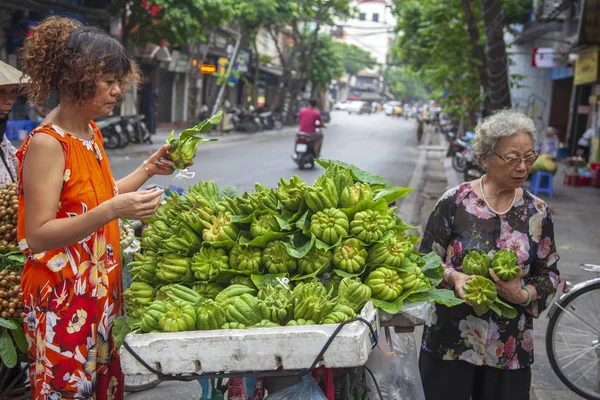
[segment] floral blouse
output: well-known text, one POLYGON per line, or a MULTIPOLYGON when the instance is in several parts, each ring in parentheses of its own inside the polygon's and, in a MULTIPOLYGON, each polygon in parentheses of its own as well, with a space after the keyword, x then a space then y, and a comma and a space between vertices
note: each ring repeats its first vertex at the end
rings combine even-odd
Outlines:
MULTIPOLYGON (((475 192, 468 182, 446 192, 438 202, 429 219, 419 251, 426 253, 433 251, 445 261, 445 266, 462 272, 462 260, 469 250, 483 250, 491 256, 499 249, 508 248, 516 253, 525 274, 521 284, 531 284, 537 290, 537 300, 526 307, 510 304, 519 312, 515 319, 505 319, 490 311, 478 318, 471 306, 464 304, 450 308, 438 304, 426 323, 423 335, 422 350, 431 356, 447 360, 462 360, 478 366, 487 366, 512 370, 527 367, 533 363, 533 318, 538 316, 550 303, 559 283, 558 256, 554 241, 553 223, 547 204, 525 190, 522 199, 515 203, 509 212, 501 216, 495 214, 475 192)), ((441 286, 449 288, 446 282, 442 282, 441 286)))

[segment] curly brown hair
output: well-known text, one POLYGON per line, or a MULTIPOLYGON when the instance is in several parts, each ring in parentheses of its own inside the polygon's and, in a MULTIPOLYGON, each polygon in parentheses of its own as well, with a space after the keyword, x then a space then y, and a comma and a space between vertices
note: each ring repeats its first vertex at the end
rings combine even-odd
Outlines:
POLYGON ((29 78, 29 97, 31 101, 38 104, 46 101, 51 90, 56 89, 63 95, 80 104, 84 103, 94 97, 99 79, 106 73, 116 73, 123 92, 139 81, 139 68, 127 54, 122 44, 98 28, 85 26, 72 19, 63 17, 49 17, 32 30, 30 37, 21 50, 22 70, 29 78))

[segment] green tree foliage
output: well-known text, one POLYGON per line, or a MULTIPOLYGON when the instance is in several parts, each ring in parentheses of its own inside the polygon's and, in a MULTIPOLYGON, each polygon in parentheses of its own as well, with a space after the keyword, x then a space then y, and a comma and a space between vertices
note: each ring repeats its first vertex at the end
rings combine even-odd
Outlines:
POLYGON ((121 15, 123 29, 122 36, 122 42, 126 45, 129 41, 136 43, 160 43, 164 40, 173 45, 192 43, 206 40, 206 33, 225 23, 231 21, 233 17, 235 0, 114 0, 109 9, 114 15, 121 15))
POLYGON ((401 33, 396 43, 395 49, 395 57, 404 65, 419 74, 426 84, 439 91, 447 91, 448 95, 446 102, 448 106, 465 115, 471 110, 477 109, 481 101, 478 71, 475 67, 477 62, 471 57, 472 51, 470 38, 466 29, 460 0, 405 0, 396 2, 394 10, 397 16, 398 29, 401 33), (465 108, 463 98, 469 99, 465 108))
MULTIPOLYGON (((445 102, 449 109, 456 111, 472 120, 486 98, 480 90, 483 85, 484 93, 488 90, 486 33, 481 0, 394 0, 393 11, 397 18, 397 28, 400 33, 394 49, 394 55, 401 64, 416 72, 427 86, 439 92, 447 91, 448 97, 445 102), (465 9, 468 5, 471 16, 465 17, 465 9)), ((505 25, 509 28, 512 24, 525 22, 531 4, 531 0, 502 0, 502 10, 505 20, 505 25)))
POLYGON ((390 66, 384 72, 384 80, 389 92, 393 94, 397 100, 410 101, 427 100, 430 96, 421 79, 418 75, 406 67, 390 66))
POLYGON ((370 55, 371 53, 355 45, 341 42, 335 42, 335 46, 343 57, 342 60, 345 72, 351 76, 355 76, 361 70, 373 68, 376 64, 376 59, 370 55))
POLYGON ((288 95, 288 111, 287 120, 292 121, 294 108, 297 98, 302 88, 312 79, 314 55, 317 50, 321 28, 334 23, 336 19, 343 19, 349 17, 352 11, 349 0, 279 0, 275 19, 279 22, 268 27, 270 33, 276 44, 277 49, 284 72, 285 89, 288 95), (280 40, 280 34, 286 35, 288 39, 284 45, 280 40))
POLYGON ((313 57, 311 76, 311 80, 315 86, 322 89, 327 88, 331 81, 340 77, 344 72, 344 64, 343 57, 345 57, 338 46, 339 43, 334 42, 329 35, 322 34, 318 36, 317 47, 313 57))

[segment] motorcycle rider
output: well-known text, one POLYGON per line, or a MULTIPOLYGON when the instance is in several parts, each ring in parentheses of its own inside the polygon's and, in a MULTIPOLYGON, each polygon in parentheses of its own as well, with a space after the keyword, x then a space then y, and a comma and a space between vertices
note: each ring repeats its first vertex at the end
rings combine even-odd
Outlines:
POLYGON ((314 99, 310 99, 308 105, 300 110, 297 118, 299 126, 299 133, 311 135, 316 135, 315 148, 316 156, 319 158, 323 140, 323 134, 317 131, 317 127, 316 122, 319 121, 319 126, 323 128, 327 128, 323 122, 321 114, 316 108, 318 102, 314 99))

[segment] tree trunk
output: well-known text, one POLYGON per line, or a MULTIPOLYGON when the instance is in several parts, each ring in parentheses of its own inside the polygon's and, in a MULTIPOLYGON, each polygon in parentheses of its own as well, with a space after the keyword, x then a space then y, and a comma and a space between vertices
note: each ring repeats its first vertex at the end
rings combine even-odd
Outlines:
POLYGON ((254 52, 255 56, 255 67, 253 80, 252 93, 251 95, 252 99, 252 103, 254 107, 258 107, 258 102, 257 104, 259 90, 260 70, 260 56, 258 50, 258 45, 256 40, 254 40, 253 47, 254 52))
MULTIPOLYGON (((474 15, 472 7, 472 0, 462 0, 462 6, 471 42, 472 50, 472 56, 474 60, 477 60, 480 85, 483 89, 485 93, 488 93, 487 68, 487 61, 484 47, 481 43, 480 34, 475 16, 474 15)), ((489 96, 485 96, 483 107, 483 117, 489 115, 491 109, 489 96)))
POLYGON ((488 53, 488 71, 489 96, 492 110, 496 110, 511 107, 511 103, 507 62, 506 48, 503 33, 504 23, 501 10, 501 0, 482 0, 483 15, 486 28, 486 32, 488 53))

